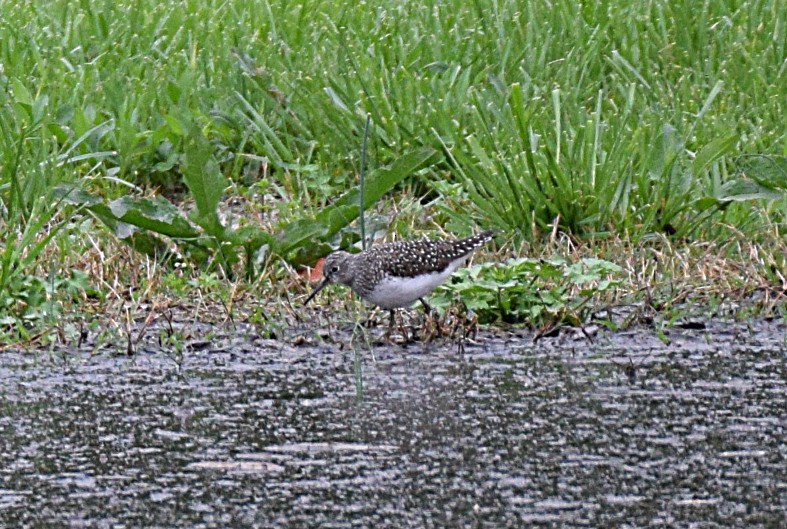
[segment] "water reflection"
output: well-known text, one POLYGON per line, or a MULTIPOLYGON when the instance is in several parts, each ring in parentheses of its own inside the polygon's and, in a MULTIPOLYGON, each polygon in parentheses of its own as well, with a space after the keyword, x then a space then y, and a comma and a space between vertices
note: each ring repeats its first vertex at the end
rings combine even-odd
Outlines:
POLYGON ((142 527, 315 526, 338 527, 606 527, 720 525, 727 527, 782 527, 787 506, 787 449, 785 445, 787 374, 783 327, 764 323, 755 336, 723 326, 711 334, 675 334, 669 348, 644 333, 617 336, 589 349, 585 343, 538 342, 538 346, 489 336, 460 357, 452 350, 385 349, 363 360, 363 398, 357 396, 352 354, 332 349, 284 348, 279 344, 246 344, 242 354, 216 349, 187 354, 182 367, 160 354, 124 358, 96 357, 67 363, 10 355, 1 358, 0 522, 2 526, 142 527), (630 378, 624 366, 636 365, 636 377, 630 378))

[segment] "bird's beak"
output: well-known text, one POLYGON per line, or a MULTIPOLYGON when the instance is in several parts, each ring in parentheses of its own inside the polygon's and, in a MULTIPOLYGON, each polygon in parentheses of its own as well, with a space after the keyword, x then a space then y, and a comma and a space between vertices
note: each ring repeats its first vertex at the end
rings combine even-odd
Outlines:
POLYGON ((329 279, 330 278, 326 277, 320 283, 313 291, 310 295, 306 300, 303 305, 306 306, 316 295, 319 292, 329 283, 329 279))

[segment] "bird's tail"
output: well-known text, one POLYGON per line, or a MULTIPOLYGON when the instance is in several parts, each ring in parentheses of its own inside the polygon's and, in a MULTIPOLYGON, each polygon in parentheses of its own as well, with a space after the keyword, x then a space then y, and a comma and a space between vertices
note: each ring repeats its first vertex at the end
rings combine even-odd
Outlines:
POLYGON ((466 238, 460 241, 465 248, 469 251, 471 251, 487 243, 493 238, 494 231, 490 229, 466 238))

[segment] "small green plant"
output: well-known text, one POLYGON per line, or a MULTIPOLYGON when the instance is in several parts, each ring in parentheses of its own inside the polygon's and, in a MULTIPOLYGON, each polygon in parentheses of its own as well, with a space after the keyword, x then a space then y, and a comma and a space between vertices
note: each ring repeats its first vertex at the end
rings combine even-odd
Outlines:
POLYGON ((480 323, 504 322, 509 323, 522 323, 535 327, 567 321, 580 324, 585 321, 592 306, 589 302, 612 291, 621 282, 616 276, 623 270, 613 263, 600 259, 586 258, 574 263, 569 263, 561 259, 545 260, 526 258, 516 258, 503 263, 487 263, 459 270, 455 274, 453 280, 440 288, 430 301, 437 309, 444 309, 457 300, 477 315, 480 323))
MULTIPOLYGON (((204 269, 219 269, 232 278, 234 265, 243 258, 247 280, 255 276, 254 255, 266 244, 269 252, 294 264, 312 264, 325 250, 326 241, 359 216, 358 189, 348 192, 310 218, 297 220, 286 225, 274 236, 257 226, 249 225, 234 229, 221 223, 218 212, 219 202, 228 184, 212 154, 213 148, 200 130, 192 126, 186 142, 181 171, 195 207, 188 216, 164 197, 140 198, 125 196, 109 201, 72 186, 61 186, 60 191, 66 202, 84 208, 104 223, 114 234, 137 250, 158 259, 168 254, 169 246, 162 236, 172 241, 185 256, 204 269)), ((364 194, 364 207, 369 207, 407 176, 433 162, 438 153, 429 148, 421 148, 401 157, 389 167, 373 171, 369 176, 364 194)))
POLYGON ((240 260, 241 248, 246 258, 246 274, 253 275, 252 256, 263 244, 272 242, 272 238, 258 227, 248 226, 232 230, 222 224, 218 214, 218 206, 227 184, 226 178, 222 175, 213 154, 213 148, 197 126, 193 125, 188 131, 184 144, 185 152, 181 159, 181 172, 194 203, 193 211, 187 216, 176 206, 163 197, 141 198, 125 196, 108 201, 72 185, 63 185, 58 189, 66 202, 83 208, 101 221, 118 237, 131 245, 134 249, 158 259, 169 254, 169 247, 163 236, 175 241, 182 253, 195 262, 209 269, 217 268, 232 276, 232 266, 240 260))

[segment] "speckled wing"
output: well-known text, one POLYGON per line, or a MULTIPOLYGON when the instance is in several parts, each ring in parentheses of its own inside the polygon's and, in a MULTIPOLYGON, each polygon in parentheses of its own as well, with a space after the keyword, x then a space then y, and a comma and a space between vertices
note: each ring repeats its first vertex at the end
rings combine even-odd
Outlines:
POLYGON ((368 252, 370 258, 386 262, 386 274, 397 277, 411 277, 419 275, 444 271, 455 260, 465 257, 482 245, 491 240, 493 232, 489 230, 464 239, 452 240, 429 240, 396 242, 372 247, 368 252))

